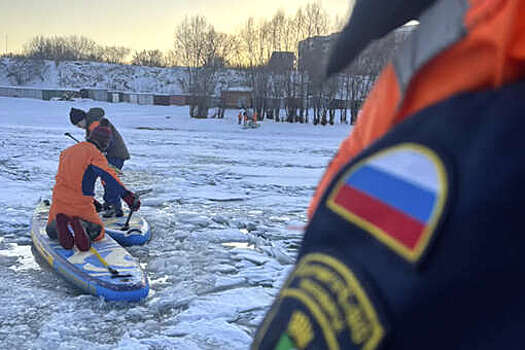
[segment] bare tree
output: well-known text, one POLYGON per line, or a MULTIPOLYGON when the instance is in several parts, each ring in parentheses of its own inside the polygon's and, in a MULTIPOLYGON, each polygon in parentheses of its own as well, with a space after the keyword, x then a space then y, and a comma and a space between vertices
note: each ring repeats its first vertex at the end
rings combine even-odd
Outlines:
POLYGON ((125 63, 125 61, 131 50, 129 48, 117 46, 105 46, 102 50, 102 59, 104 62, 111 63, 116 63, 121 64, 125 63))
POLYGON ((283 10, 278 10, 269 23, 269 31, 271 39, 271 44, 270 49, 273 53, 273 51, 282 51, 283 33, 286 20, 285 14, 283 10))
MULTIPOLYGON (((301 59, 302 66, 298 66, 299 72, 298 95, 302 102, 299 107, 300 120, 304 120, 307 124, 309 120, 309 107, 312 106, 314 110, 314 124, 319 123, 321 110, 321 105, 322 99, 320 95, 321 91, 322 66, 325 53, 320 51, 314 52, 301 59)), ((297 56, 301 57, 299 42, 305 39, 329 33, 330 24, 330 20, 326 12, 318 2, 312 2, 307 4, 304 8, 300 8, 296 13, 294 19, 297 44, 296 43, 297 56)))
POLYGON ((258 47, 257 43, 259 34, 254 19, 251 17, 248 19, 240 30, 237 36, 237 42, 238 48, 236 60, 239 67, 243 67, 252 68, 261 64, 258 60, 259 57, 256 52, 258 47))
POLYGON ((134 53, 133 58, 131 62, 134 65, 148 66, 155 67, 166 67, 166 62, 165 58, 163 54, 160 50, 144 50, 139 52, 138 51, 134 53))
POLYGON ((305 20, 303 23, 303 31, 307 36, 305 37, 324 35, 328 33, 330 27, 328 14, 322 7, 320 4, 321 3, 313 2, 306 5, 304 13, 305 20))
POLYGON ((237 36, 237 40, 240 62, 240 66, 244 68, 246 83, 252 90, 252 99, 251 104, 261 119, 267 116, 273 117, 273 106, 272 101, 269 97, 270 77, 269 71, 265 65, 268 61, 271 54, 272 36, 271 24, 267 21, 260 21, 257 24, 253 18, 249 18, 244 25, 237 36))
POLYGON ((73 60, 85 60, 115 63, 122 63, 126 56, 129 54, 130 50, 123 47, 105 47, 98 45, 93 40, 80 36, 56 36, 52 37, 36 36, 24 45, 24 54, 27 58, 40 59, 45 59, 58 61, 73 60))
POLYGON ((230 37, 225 34, 217 32, 212 25, 208 23, 205 17, 199 16, 195 16, 190 18, 186 17, 177 27, 175 32, 174 49, 175 54, 179 63, 186 67, 187 74, 179 82, 184 91, 190 95, 190 115, 193 117, 206 118, 211 104, 211 96, 215 93, 215 89, 217 85, 217 74, 219 70, 224 67, 232 53, 234 42, 230 37))
POLYGON ((371 89, 380 72, 396 51, 407 38, 409 31, 395 31, 391 33, 386 37, 380 40, 374 42, 361 53, 343 73, 349 75, 348 82, 346 86, 349 107, 351 114, 351 124, 355 123, 358 112, 364 100, 371 89))

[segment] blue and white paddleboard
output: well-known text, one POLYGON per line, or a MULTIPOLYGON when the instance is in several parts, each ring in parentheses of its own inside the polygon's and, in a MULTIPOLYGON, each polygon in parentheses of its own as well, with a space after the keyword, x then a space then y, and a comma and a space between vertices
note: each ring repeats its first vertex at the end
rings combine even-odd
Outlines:
POLYGON ((117 217, 105 218, 100 215, 105 227, 106 233, 110 235, 115 241, 124 246, 141 245, 147 243, 151 238, 151 231, 149 223, 137 212, 133 213, 128 225, 128 229, 124 230, 122 229, 125 224, 129 214, 129 210, 124 209, 124 217, 117 217))
POLYGON ((45 230, 49 208, 48 201, 41 201, 38 205, 32 218, 31 233, 32 240, 36 250, 58 274, 85 292, 113 301, 140 301, 148 296, 149 284, 145 273, 141 268, 138 261, 113 239, 108 234, 101 240, 92 244, 93 251, 81 252, 75 247, 70 250, 64 249, 57 240, 50 239, 45 230))

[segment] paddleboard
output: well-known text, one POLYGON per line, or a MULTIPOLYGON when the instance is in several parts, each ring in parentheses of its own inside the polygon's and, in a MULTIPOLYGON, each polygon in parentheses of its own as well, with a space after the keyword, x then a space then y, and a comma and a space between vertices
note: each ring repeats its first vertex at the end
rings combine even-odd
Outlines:
POLYGON ((31 225, 31 236, 35 250, 54 270, 59 275, 83 291, 96 296, 100 296, 107 300, 114 301, 140 301, 148 296, 149 284, 145 273, 141 268, 137 259, 132 256, 109 235, 105 235, 104 239, 93 243, 91 251, 81 252, 75 247, 69 250, 63 248, 58 241, 50 239, 45 230, 49 209, 49 201, 42 201, 36 206, 31 225))
POLYGON ((129 210, 123 208, 124 213, 124 217, 117 217, 103 218, 102 213, 99 213, 104 225, 107 234, 109 234, 115 241, 124 246, 141 245, 147 243, 151 238, 151 231, 149 223, 137 212, 133 213, 127 229, 123 230, 126 221, 129 214, 129 210))
POLYGON ((243 129, 257 128, 260 127, 260 124, 246 124, 248 125, 243 125, 242 128, 243 129))

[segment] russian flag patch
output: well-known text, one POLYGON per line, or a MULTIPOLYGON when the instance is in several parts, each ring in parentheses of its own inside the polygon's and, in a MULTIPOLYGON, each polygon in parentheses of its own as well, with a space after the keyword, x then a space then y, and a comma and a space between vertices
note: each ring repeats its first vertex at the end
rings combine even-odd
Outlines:
POLYGON ((445 166, 440 158, 433 150, 418 144, 406 143, 386 149, 359 162, 348 170, 341 178, 328 198, 327 206, 342 217, 368 232, 381 242, 410 262, 417 262, 427 247, 442 214, 448 196, 448 179, 445 166))

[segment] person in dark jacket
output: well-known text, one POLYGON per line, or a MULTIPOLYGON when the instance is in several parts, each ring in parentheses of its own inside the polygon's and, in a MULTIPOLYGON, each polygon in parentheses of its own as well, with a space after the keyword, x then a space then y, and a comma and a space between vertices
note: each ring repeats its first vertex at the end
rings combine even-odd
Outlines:
POLYGON ((255 336, 251 349, 336 349, 397 350, 470 349, 525 349, 523 334, 525 327, 525 286, 518 281, 525 275, 523 215, 525 210, 524 163, 525 135, 525 0, 357 0, 349 22, 338 38, 327 67, 328 74, 335 74, 343 69, 372 41, 411 20, 418 19, 420 24, 380 75, 365 102, 356 125, 328 166, 310 206, 309 219, 294 269, 285 282, 255 336))
MULTIPOLYGON (((110 165, 119 173, 122 168, 125 161, 131 159, 125 143, 121 135, 112 123, 110 123, 110 127, 113 137, 111 143, 105 152, 105 155, 110 165)), ((69 115, 70 115, 70 120, 73 125, 86 130, 86 138, 88 138, 91 132, 100 124, 100 120, 104 117, 105 113, 102 108, 95 107, 90 109, 87 113, 81 109, 71 108, 69 115)), ((123 215, 120 201, 117 203, 111 203, 107 200, 114 197, 110 188, 107 188, 103 182, 105 191, 104 192, 104 203, 102 209, 106 212, 102 215, 106 217, 116 216, 119 217, 123 215)))

